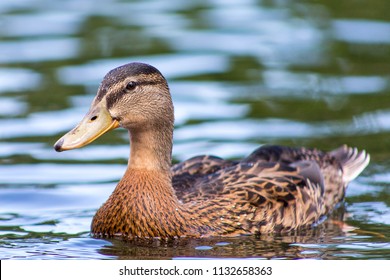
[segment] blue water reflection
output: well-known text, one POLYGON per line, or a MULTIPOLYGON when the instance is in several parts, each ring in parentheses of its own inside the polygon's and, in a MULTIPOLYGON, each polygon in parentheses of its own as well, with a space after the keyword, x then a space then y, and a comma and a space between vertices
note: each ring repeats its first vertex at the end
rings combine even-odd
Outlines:
POLYGON ((79 51, 79 43, 78 39, 64 38, 58 39, 41 39, 27 40, 20 42, 0 42, 0 63, 7 63, 9 64, 14 63, 29 62, 52 61, 70 59, 76 57, 79 51))
MULTIPOLYGON (((42 81, 42 75, 30 69, 16 68, 9 68, 1 67, 0 70, 1 83, 0 84, 0 94, 7 92, 19 92, 25 90, 34 90, 38 88, 42 81), (20 81, 28 81, 28 83, 24 83, 20 81)), ((1 53, 0 58, 1 60, 1 53)))
POLYGON ((39 37, 55 35, 56 36, 63 36, 76 34, 79 28, 80 23, 83 18, 75 13, 47 12, 43 13, 18 15, 8 15, 2 17, 2 23, 3 27, 2 31, 3 35, 13 37, 32 37, 36 36, 39 37))
POLYGON ((332 24, 334 32, 334 36, 337 40, 344 41, 349 43, 370 44, 390 44, 390 23, 386 22, 363 20, 335 20, 332 24))

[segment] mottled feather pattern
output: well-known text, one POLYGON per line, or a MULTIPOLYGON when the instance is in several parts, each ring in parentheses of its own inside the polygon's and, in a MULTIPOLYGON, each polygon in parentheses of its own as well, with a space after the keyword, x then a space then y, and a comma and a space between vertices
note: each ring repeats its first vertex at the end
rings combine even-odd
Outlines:
MULTIPOLYGON (((277 146, 264 146, 240 161, 231 161, 212 156, 198 156, 173 166, 171 179, 163 174, 133 170, 128 171, 106 203, 97 212, 91 225, 95 236, 106 237, 121 236, 127 238, 142 238, 155 237, 166 238, 179 237, 236 236, 242 234, 260 234, 274 232, 284 232, 311 227, 316 224, 333 209, 344 197, 346 183, 343 179, 343 162, 353 163, 349 149, 345 147, 344 155, 340 150, 336 151, 339 158, 334 156, 335 152, 328 153, 302 148, 295 149, 277 146), (174 188, 170 187, 170 179, 174 188)), ((363 153, 353 154, 356 159, 363 153)))
POLYGON ((205 234, 228 234, 229 232, 251 234, 266 232, 287 231, 306 226, 311 226, 319 221, 321 217, 328 214, 344 197, 346 182, 343 182, 343 161, 340 161, 330 153, 325 153, 314 149, 281 147, 282 146, 263 146, 241 161, 237 162, 226 161, 219 158, 203 156, 190 159, 172 167, 173 179, 173 185, 179 200, 189 209, 195 212, 200 216, 208 217, 209 225, 215 225, 214 231, 205 234), (218 163, 218 167, 214 167, 214 163, 218 163), (183 184, 180 180, 185 177, 183 184))

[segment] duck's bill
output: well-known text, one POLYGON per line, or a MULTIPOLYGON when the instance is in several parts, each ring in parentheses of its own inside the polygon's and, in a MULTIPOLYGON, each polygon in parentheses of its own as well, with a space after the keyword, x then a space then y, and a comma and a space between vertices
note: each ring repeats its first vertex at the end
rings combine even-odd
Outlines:
POLYGON ((102 105, 102 101, 95 106, 91 108, 87 114, 77 126, 66 134, 55 143, 54 148, 57 152, 79 148, 87 145, 95 140, 105 133, 118 127, 119 127, 119 122, 112 118, 106 107, 102 105))

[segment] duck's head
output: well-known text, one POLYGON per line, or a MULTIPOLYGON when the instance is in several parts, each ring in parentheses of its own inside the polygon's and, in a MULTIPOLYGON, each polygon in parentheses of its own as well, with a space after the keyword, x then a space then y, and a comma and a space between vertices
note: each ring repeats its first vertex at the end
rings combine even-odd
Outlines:
POLYGON ((109 72, 104 78, 93 101, 89 111, 77 126, 66 134, 55 143, 54 148, 58 152, 82 147, 90 143, 105 133, 120 126, 132 131, 150 129, 166 129, 166 125, 173 129, 174 116, 173 118, 173 106, 167 83, 162 74, 155 68, 147 64, 139 63, 130 63, 114 69, 109 72))

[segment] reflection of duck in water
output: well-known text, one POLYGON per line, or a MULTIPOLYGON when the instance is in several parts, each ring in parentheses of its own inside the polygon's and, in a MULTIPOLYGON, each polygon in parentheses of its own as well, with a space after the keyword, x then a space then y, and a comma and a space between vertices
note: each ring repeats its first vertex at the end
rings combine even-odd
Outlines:
POLYGON ((120 126, 126 128, 130 134, 131 151, 127 170, 112 194, 97 212, 92 222, 92 232, 94 236, 103 237, 122 236, 130 238, 135 237, 161 237, 165 238, 185 236, 194 237, 248 234, 288 231, 315 224, 322 216, 327 215, 344 196, 347 183, 357 177, 369 162, 369 154, 344 146, 328 153, 312 149, 275 146, 262 146, 244 159, 234 162, 211 156, 198 156, 171 167, 172 140, 174 121, 173 105, 166 80, 158 70, 150 65, 139 63, 130 63, 112 70, 105 76, 89 111, 79 125, 60 139, 55 145, 57 152, 81 147, 88 144, 106 132, 120 126))

